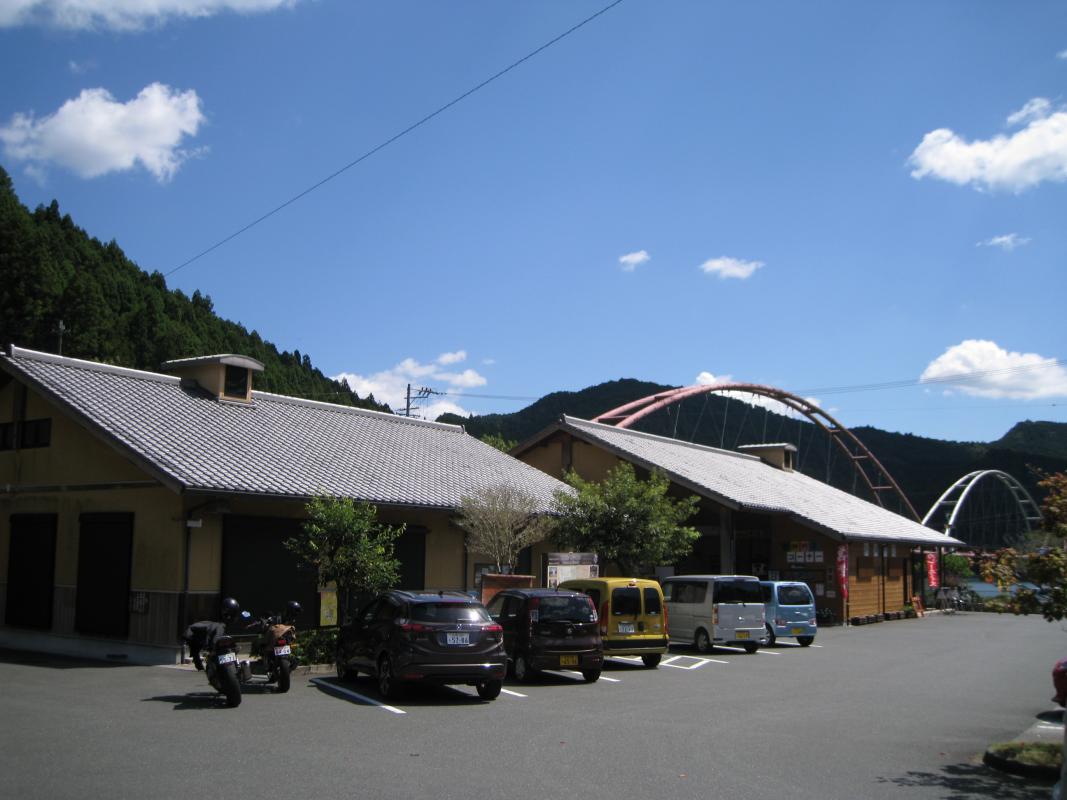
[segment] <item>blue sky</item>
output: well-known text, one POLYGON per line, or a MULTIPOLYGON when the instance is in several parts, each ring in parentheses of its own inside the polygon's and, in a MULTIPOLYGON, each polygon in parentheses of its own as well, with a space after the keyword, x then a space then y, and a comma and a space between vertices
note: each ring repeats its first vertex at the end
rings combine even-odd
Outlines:
MULTIPOLYGON (((961 440, 995 440, 1020 419, 1067 420, 1067 369, 1046 360, 1065 358, 1067 278, 1067 5, 1058 2, 816 3, 625 2, 261 225, 168 277, 170 286, 210 294, 217 310, 287 349, 308 353, 321 369, 393 403, 408 380, 451 392, 433 410, 512 411, 526 403, 471 395, 532 396, 627 376, 677 385, 724 378, 770 384, 815 398, 845 423, 961 440), (816 390, 902 380, 917 384, 903 388, 823 394, 816 390)), ((605 6, 607 2, 342 2, 338 0, 0 0, 0 66, 9 77, 0 96, 0 160, 30 207, 53 199, 94 237, 116 240, 145 270, 170 270, 605 6)))

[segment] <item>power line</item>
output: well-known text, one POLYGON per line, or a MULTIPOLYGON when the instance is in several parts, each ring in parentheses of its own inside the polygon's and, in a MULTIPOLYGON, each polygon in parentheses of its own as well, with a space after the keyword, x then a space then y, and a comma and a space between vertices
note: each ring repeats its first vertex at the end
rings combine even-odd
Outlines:
POLYGON ((392 136, 335 171, 234 232, 165 273, 163 277, 168 277, 268 219, 342 174, 430 121, 444 112, 580 29, 620 4, 624 0, 615 0, 534 50, 392 136))

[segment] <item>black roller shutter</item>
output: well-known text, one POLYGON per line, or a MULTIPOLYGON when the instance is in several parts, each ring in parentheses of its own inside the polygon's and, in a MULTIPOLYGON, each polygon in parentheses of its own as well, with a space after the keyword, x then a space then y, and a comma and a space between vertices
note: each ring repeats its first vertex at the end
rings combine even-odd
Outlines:
POLYGON ((55 514, 21 514, 11 516, 5 620, 7 625, 48 630, 52 625, 57 518, 55 514))
POLYGON ((133 515, 124 513, 110 514, 83 514, 80 518, 80 529, 77 586, 75 609, 75 628, 79 633, 120 638, 128 637, 129 630, 129 597, 131 573, 133 530, 133 515))

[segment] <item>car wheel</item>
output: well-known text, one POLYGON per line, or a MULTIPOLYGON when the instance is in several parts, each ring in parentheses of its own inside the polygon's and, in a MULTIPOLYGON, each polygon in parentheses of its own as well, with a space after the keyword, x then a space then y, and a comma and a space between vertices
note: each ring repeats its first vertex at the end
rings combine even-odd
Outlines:
POLYGON ((357 670, 346 665, 340 649, 335 652, 335 667, 337 678, 343 682, 353 681, 357 676, 357 670))
POLYGON ((754 642, 747 642, 743 644, 746 654, 752 654, 756 653, 759 648, 758 643, 754 642))
POLYGON ((386 699, 395 699, 398 695, 398 686, 393 671, 391 660, 388 655, 383 655, 379 661, 378 668, 378 687, 380 695, 386 699))
POLYGON ((766 625, 767 631, 767 646, 773 646, 776 642, 776 636, 771 626, 768 624, 766 625))
POLYGON ((814 636, 798 636, 797 639, 798 643, 803 647, 807 647, 811 645, 814 640, 814 636))
POLYGON ((646 654, 641 657, 645 667, 651 669, 656 668, 659 664, 661 660, 661 654, 646 654))
POLYGON ((535 671, 529 664, 525 655, 521 653, 517 653, 514 658, 513 671, 515 678, 520 682, 527 682, 533 678, 535 671))
POLYGON ((699 629, 696 634, 694 642, 696 650, 700 653, 705 654, 712 652, 713 647, 712 643, 707 633, 704 629, 699 629))
POLYGON ((498 697, 502 689, 502 680, 491 680, 476 685, 477 691, 480 698, 484 700, 493 700, 498 697))
POLYGON ((582 675, 585 682, 590 683, 596 682, 600 677, 601 673, 601 669, 582 670, 582 675))

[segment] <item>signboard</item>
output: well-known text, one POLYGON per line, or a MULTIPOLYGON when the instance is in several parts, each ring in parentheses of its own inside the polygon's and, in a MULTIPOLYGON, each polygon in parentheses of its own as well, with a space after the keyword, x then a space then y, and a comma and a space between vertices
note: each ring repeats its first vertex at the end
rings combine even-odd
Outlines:
POLYGON ((848 544, 842 544, 838 546, 837 557, 837 573, 838 585, 842 598, 847 601, 848 597, 848 544))
POLYGON ((939 581, 938 560, 937 553, 930 552, 925 555, 926 561, 927 581, 929 588, 938 588, 940 585, 939 581))
POLYGON ((337 611, 337 593, 333 590, 324 590, 320 592, 320 618, 319 622, 320 626, 330 626, 338 624, 337 611))
POLYGON ((596 554, 588 553, 547 553, 546 587, 554 589, 562 582, 568 580, 594 578, 598 577, 598 558, 596 554))

